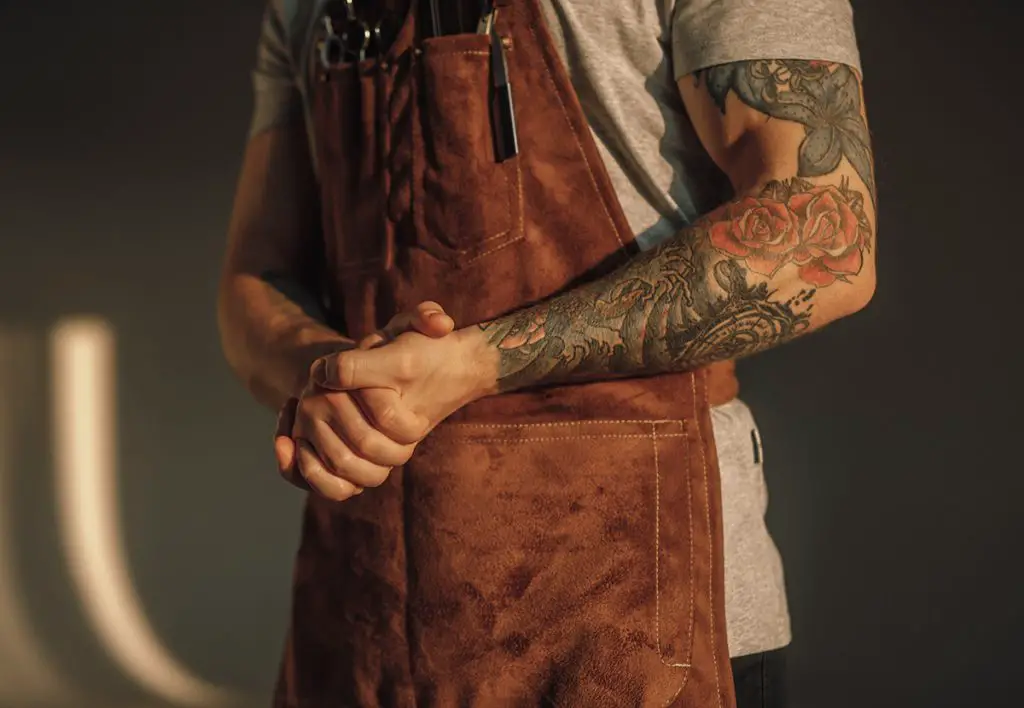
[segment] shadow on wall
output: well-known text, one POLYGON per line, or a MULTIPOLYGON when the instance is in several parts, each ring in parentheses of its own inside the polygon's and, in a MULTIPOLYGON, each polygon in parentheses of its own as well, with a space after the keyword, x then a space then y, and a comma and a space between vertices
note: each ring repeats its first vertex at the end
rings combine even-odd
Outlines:
POLYGON ((195 675, 167 648, 154 629, 133 584, 125 546, 118 481, 115 334, 108 322, 85 316, 59 322, 45 338, 24 332, 0 332, 0 708, 56 708, 182 706, 201 708, 265 705, 268 700, 242 696, 195 675), (26 421, 41 413, 48 418, 50 456, 26 448, 26 421), (51 468, 50 484, 25 484, 24 476, 44 471, 51 468), (52 533, 45 551, 36 532, 50 518, 52 533), (32 499, 26 490, 45 488, 49 499, 32 499), (63 609, 45 616, 38 609, 43 605, 63 609), (36 452, 40 465, 27 464, 36 452), (30 540, 31 549, 20 547, 19 541, 30 540), (82 661, 83 648, 90 657, 82 661))

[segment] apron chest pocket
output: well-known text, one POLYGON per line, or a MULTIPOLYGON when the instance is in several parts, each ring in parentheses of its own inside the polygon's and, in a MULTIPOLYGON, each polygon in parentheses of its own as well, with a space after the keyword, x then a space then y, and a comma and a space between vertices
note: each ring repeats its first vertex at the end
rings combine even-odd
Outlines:
POLYGON ((456 265, 466 265, 523 238, 520 157, 516 156, 500 162, 496 161, 491 112, 490 44, 487 35, 454 35, 425 40, 418 58, 420 119, 416 128, 417 156, 422 163, 415 168, 414 209, 419 245, 436 257, 456 265))

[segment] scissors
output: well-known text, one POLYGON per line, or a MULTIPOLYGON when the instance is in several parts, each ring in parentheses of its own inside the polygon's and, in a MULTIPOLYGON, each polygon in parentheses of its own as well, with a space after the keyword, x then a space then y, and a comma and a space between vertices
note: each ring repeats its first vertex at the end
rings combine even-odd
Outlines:
POLYGON ((329 14, 325 14, 322 19, 325 34, 319 46, 321 65, 327 69, 334 68, 346 62, 360 62, 370 57, 380 56, 386 49, 385 33, 389 24, 387 14, 371 24, 361 19, 356 12, 353 0, 344 0, 345 10, 344 27, 339 30, 335 28, 333 19, 329 14))

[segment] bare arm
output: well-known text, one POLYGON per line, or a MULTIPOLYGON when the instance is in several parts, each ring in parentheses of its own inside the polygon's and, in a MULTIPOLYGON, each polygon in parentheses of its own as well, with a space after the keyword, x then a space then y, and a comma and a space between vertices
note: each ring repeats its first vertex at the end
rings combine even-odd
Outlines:
POLYGON ((324 324, 315 292, 320 248, 318 223, 319 211, 308 148, 301 120, 262 132, 252 139, 246 149, 230 222, 226 256, 219 289, 218 316, 223 349, 232 368, 259 402, 277 409, 292 397, 297 397, 306 383, 310 365, 317 357, 352 346, 352 342, 324 324))
POLYGON ((875 212, 871 154, 859 77, 846 65, 784 60, 741 62, 714 67, 680 80, 681 93, 701 141, 734 185, 737 196, 652 251, 642 254, 614 273, 538 305, 480 325, 478 332, 464 331, 468 346, 478 352, 472 360, 484 361, 485 389, 505 391, 536 385, 687 370, 715 361, 743 357, 774 347, 861 309, 872 297, 875 285, 874 252, 875 212))
POLYGON ((747 62, 719 66, 682 79, 679 87, 701 141, 733 184, 737 196, 656 248, 635 257, 616 271, 538 304, 432 342, 414 334, 402 335, 380 349, 342 353, 314 367, 314 381, 333 391, 382 390, 369 407, 379 427, 395 439, 416 442, 454 411, 481 396, 533 386, 684 371, 718 360, 745 357, 779 345, 861 309, 873 297, 875 215, 872 164, 859 78, 850 68, 835 64, 787 60, 747 62))

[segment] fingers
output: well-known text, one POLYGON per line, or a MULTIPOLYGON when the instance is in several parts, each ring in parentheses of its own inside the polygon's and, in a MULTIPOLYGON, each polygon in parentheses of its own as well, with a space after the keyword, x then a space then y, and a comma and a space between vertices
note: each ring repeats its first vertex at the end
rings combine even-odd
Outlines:
POLYGON ((400 334, 407 331, 415 331, 433 338, 439 338, 451 333, 455 327, 454 320, 444 312, 443 308, 435 302, 427 301, 418 305, 414 310, 401 313, 392 318, 385 327, 360 341, 358 348, 363 349, 370 349, 389 342, 400 334))
POLYGON ((275 438, 282 436, 289 436, 293 427, 297 407, 299 402, 297 398, 290 398, 279 411, 276 422, 275 438))
POLYGON ((291 437, 277 437, 274 442, 275 455, 278 460, 279 473, 286 482, 300 489, 309 491, 310 487, 303 477, 298 465, 296 443, 291 437))
POLYGON ((424 437, 429 429, 427 421, 404 406, 395 388, 396 381, 409 378, 414 362, 407 356, 374 354, 367 359, 368 350, 386 343, 405 332, 414 331, 432 338, 442 338, 454 331, 455 323, 437 302, 425 301, 412 310, 396 316, 381 330, 363 339, 356 350, 343 356, 333 355, 320 358, 310 370, 312 384, 331 392, 333 406, 327 415, 312 415, 307 411, 297 411, 296 402, 291 401, 282 409, 275 438, 275 453, 282 476, 297 486, 311 488, 330 498, 347 498, 363 487, 381 485, 392 468, 409 460, 416 443, 424 437), (342 486, 329 478, 342 480, 342 486))
POLYGON ((317 459, 312 461, 307 454, 300 458, 300 472, 310 484, 314 484, 313 476, 318 477, 322 471, 345 480, 358 487, 377 487, 386 480, 393 466, 406 463, 415 447, 402 445, 391 440, 383 433, 373 428, 348 393, 320 393, 305 397, 298 406, 293 438, 304 440, 311 448, 317 459), (306 468, 306 463, 314 465, 310 470, 306 468))
MULTIPOLYGON (((344 442, 348 449, 360 457, 372 463, 388 468, 404 464, 411 456, 415 445, 396 441, 374 426, 367 418, 363 408, 350 393, 327 393, 327 399, 331 403, 330 412, 325 421, 337 438, 344 442)), ((363 486, 374 486, 365 482, 363 486)))
POLYGON ((411 446, 423 439, 429 431, 429 422, 419 415, 409 410, 398 393, 391 388, 367 388, 351 392, 352 397, 359 405, 372 427, 396 443, 411 446))
POLYGON ((292 397, 281 409, 278 414, 274 439, 274 449, 279 471, 282 477, 291 484, 302 489, 309 490, 309 486, 301 474, 296 464, 296 446, 291 436, 298 403, 298 399, 292 397))
POLYGON ((403 464, 411 456, 414 446, 399 445, 371 426, 356 403, 346 394, 331 394, 333 409, 321 394, 318 400, 304 400, 302 408, 297 399, 291 399, 279 412, 275 434, 274 447, 280 473, 285 480, 298 488, 315 491, 330 499, 338 501, 351 497, 363 488, 379 486, 386 480, 392 466, 403 464), (354 440, 354 444, 348 444, 345 439, 354 440))
POLYGON ((297 465, 301 472, 303 477, 313 491, 332 501, 344 501, 363 492, 363 488, 357 486, 350 481, 337 476, 331 473, 320 459, 312 445, 307 441, 301 438, 296 441, 297 447, 297 465))
MULTIPOLYGON (((301 438, 311 446, 318 458, 318 469, 322 468, 333 476, 343 479, 358 487, 377 487, 385 482, 392 467, 375 464, 361 457, 334 433, 326 422, 319 422, 312 432, 304 433, 301 438)), ((310 481, 306 469, 300 460, 300 468, 306 479, 310 481)))

